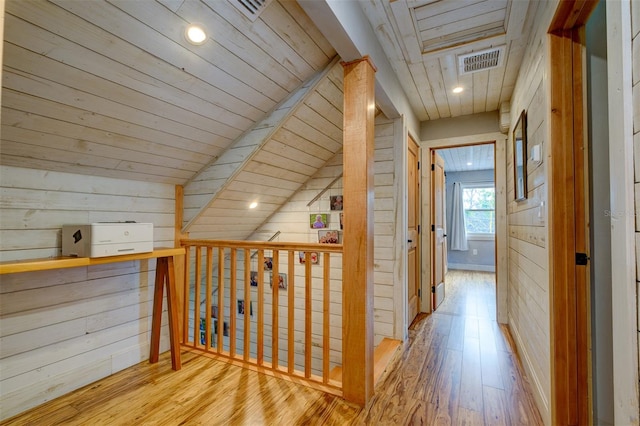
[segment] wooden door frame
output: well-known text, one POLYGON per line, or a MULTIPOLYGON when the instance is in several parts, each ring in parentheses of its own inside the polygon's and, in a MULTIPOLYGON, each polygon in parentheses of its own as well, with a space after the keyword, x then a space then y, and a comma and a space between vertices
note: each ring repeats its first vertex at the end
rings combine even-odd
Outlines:
MULTIPOLYGON (((571 93, 582 95, 581 82, 584 78, 584 67, 571 64, 583 64, 582 30, 598 1, 567 0, 560 2, 549 29, 550 45, 550 91, 551 95, 550 116, 551 146, 550 233, 550 264, 552 272, 550 309, 551 313, 551 421, 555 424, 587 424, 592 422, 590 400, 591 387, 588 356, 590 332, 586 326, 578 329, 580 335, 575 338, 570 334, 577 329, 568 326, 590 323, 589 294, 582 295, 583 283, 575 284, 575 279, 581 279, 581 272, 569 267, 569 260, 575 261, 575 251, 568 240, 563 241, 559 216, 571 214, 562 197, 562 192, 571 176, 568 161, 575 159, 563 150, 572 149, 580 151, 583 141, 570 139, 574 128, 580 133, 585 131, 580 121, 586 122, 583 99, 579 97, 571 103, 571 93), (565 296, 572 298, 577 304, 567 308, 565 296), (573 372, 569 367, 574 362, 582 371, 573 372), (575 345, 575 351, 571 353, 571 345, 575 345)), ((627 424, 637 423, 638 417, 637 298, 635 282, 634 218, 628 212, 633 211, 633 127, 631 91, 632 85, 630 2, 626 1, 607 2, 607 55, 609 109, 618 113, 609 115, 610 160, 612 229, 611 235, 613 320, 614 414, 616 423, 627 424)))
MULTIPOLYGON (((495 180, 496 194, 506 194, 506 147, 508 135, 498 132, 489 133, 424 141, 420 143, 422 165, 430 164, 431 150, 490 143, 494 144, 495 180)), ((506 197, 496 197, 496 231, 495 240, 496 250, 495 254, 496 268, 496 318, 499 323, 506 324, 508 320, 507 303, 507 284, 508 270, 507 247, 508 236, 507 223, 507 201, 506 197)), ((430 167, 423 166, 421 170, 422 186, 422 223, 425 228, 430 223, 431 195, 431 180, 430 167)), ((421 232, 422 256, 421 255, 423 292, 425 292, 424 283, 431 283, 431 276, 430 259, 431 259, 430 232, 421 232)), ((431 313, 430 298, 423 297, 421 311, 431 313)))
POLYGON ((576 265, 576 253, 589 253, 586 217, 588 210, 585 186, 586 175, 584 152, 586 145, 586 109, 584 102, 586 83, 584 25, 598 1, 577 1, 569 0, 560 4, 552 20, 548 35, 549 41, 550 120, 549 215, 550 313, 550 338, 551 420, 553 424, 591 424, 590 335, 590 289, 588 285, 588 265, 576 265))
MULTIPOLYGON (((422 195, 420 171, 421 164, 425 164, 421 160, 421 148, 418 138, 415 138, 410 132, 406 132, 404 138, 406 145, 404 150, 407 157, 406 162, 408 169, 408 153, 411 139, 417 147, 416 158, 418 169, 416 175, 417 192, 415 201, 416 205, 416 218, 418 231, 416 245, 416 267, 415 276, 418 283, 418 300, 417 313, 421 313, 422 300, 425 294, 423 289, 422 274, 420 274, 421 266, 421 235, 423 232, 422 225, 422 195)), ((408 305, 409 280, 408 257, 408 250, 404 250, 403 255, 407 264, 406 283, 405 287, 408 294, 403 298, 407 301, 406 314, 406 327, 403 328, 405 333, 415 318, 410 318, 411 309, 408 305)), ((409 181, 406 184, 408 198, 409 181)), ((407 223, 408 221, 408 202, 407 204, 407 223)), ((405 232, 408 227, 405 223, 405 232)))
MULTIPOLYGON (((429 221, 427 223, 427 230, 429 233, 429 246, 431 251, 430 258, 430 276, 431 280, 428 284, 432 311, 436 310, 439 305, 437 305, 437 287, 439 283, 435 282, 436 277, 434 277, 436 268, 436 254, 433 249, 438 244, 436 235, 437 227, 433 228, 436 221, 435 218, 436 215, 434 202, 436 197, 434 190, 435 182, 431 178, 430 197, 429 221)), ((430 149, 429 162, 425 164, 429 167, 428 173, 432 177, 435 175, 434 162, 436 155, 442 162, 442 183, 445 200, 443 207, 443 234, 446 229, 446 175, 444 171, 445 162, 435 149, 430 149)), ((446 286, 445 282, 446 268, 443 264, 442 273, 442 280, 445 294, 446 296, 446 286)), ((447 257, 445 251, 442 255, 442 261, 446 262, 447 257)), ((446 239, 443 243, 443 250, 447 249, 446 239)))

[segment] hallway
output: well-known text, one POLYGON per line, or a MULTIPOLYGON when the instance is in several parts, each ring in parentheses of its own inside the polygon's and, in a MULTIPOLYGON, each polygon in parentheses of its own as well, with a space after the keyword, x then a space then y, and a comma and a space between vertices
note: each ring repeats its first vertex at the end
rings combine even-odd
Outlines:
POLYGON ((527 381, 507 329, 498 325, 495 320, 495 273, 450 270, 446 277, 446 297, 438 310, 430 316, 419 317, 411 326, 409 343, 402 355, 402 361, 398 368, 391 371, 381 384, 370 408, 360 414, 359 419, 365 424, 396 424, 419 425, 445 424, 474 425, 537 425, 542 423, 527 381))
POLYGON ((369 405, 363 410, 349 404, 340 398, 287 381, 264 375, 187 352, 183 352, 183 369, 178 372, 171 371, 166 353, 155 366, 144 362, 72 393, 52 401, 1 424, 124 425, 128 424, 155 425, 298 425, 302 424, 325 425, 422 425, 445 424, 484 425, 542 424, 512 343, 504 328, 498 326, 494 319, 493 274, 450 271, 447 277, 447 295, 441 307, 433 315, 420 317, 412 327, 409 340, 401 349, 393 366, 376 388, 376 394, 369 405))

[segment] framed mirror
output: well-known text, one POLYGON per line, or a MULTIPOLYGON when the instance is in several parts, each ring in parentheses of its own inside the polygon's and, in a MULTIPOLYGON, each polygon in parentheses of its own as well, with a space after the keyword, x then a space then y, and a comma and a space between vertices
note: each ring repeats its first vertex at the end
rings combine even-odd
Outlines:
POLYGON ((527 137, 526 112, 523 110, 513 130, 513 142, 514 164, 514 172, 515 200, 517 201, 527 199, 527 137))

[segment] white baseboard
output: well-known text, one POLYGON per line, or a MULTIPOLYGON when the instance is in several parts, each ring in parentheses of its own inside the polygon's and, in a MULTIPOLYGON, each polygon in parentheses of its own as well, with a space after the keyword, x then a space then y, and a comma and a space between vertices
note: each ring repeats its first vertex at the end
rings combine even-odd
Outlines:
POLYGON ((528 354, 523 344, 523 341, 516 328, 510 325, 514 323, 510 314, 507 320, 509 320, 508 327, 515 342, 517 351, 523 365, 524 370, 529 377, 533 388, 532 391, 536 402, 540 411, 541 416, 545 425, 551 425, 551 414, 549 405, 549 401, 545 395, 544 390, 533 368, 528 354))
POLYGON ((470 264, 466 264, 448 263, 448 269, 461 270, 477 271, 486 272, 495 272, 496 268, 495 265, 486 265, 470 264))

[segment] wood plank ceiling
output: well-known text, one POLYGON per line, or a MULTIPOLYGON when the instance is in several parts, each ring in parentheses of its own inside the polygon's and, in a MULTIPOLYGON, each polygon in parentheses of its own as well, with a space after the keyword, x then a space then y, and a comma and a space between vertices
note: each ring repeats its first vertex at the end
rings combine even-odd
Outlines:
MULTIPOLYGON (((248 17, 229 0, 6 0, 4 42, 0 164, 4 165, 181 185, 185 186, 185 227, 200 237, 245 239, 328 161, 340 152, 342 144, 342 76, 336 52, 319 30, 323 22, 314 22, 294 0, 268 0, 258 16, 248 17), (184 35, 186 25, 195 22, 202 24, 209 35, 204 45, 188 44, 184 35), (259 198, 261 208, 248 214, 246 204, 259 198)), ((495 110, 510 98, 537 2, 496 0, 373 0, 360 2, 394 68, 419 119, 429 120, 495 110), (503 65, 491 70, 461 75, 457 69, 457 55, 505 45, 503 65), (453 95, 449 88, 459 84, 467 89, 460 95, 453 95)))
POLYGON ((442 157, 445 163, 445 172, 460 172, 480 170, 494 170, 494 144, 483 144, 481 145, 468 146, 442 149, 437 150, 438 154, 442 157))
POLYGON ((370 0, 361 4, 407 95, 414 111, 420 120, 433 120, 498 110, 501 104, 510 100, 538 5, 538 1, 514 0, 370 0), (500 66, 467 74, 460 69, 460 60, 466 55, 497 48, 504 49, 501 54, 500 66), (464 89, 461 93, 452 93, 453 88, 460 86, 464 89))
POLYGON ((187 1, 164 0, 160 1, 36 1, 8 0, 6 4, 4 46, 2 117, 2 164, 166 183, 183 184, 219 156, 240 136, 268 114, 291 93, 329 64, 336 52, 295 2, 271 2, 255 22, 250 21, 228 2, 219 0, 187 1), (203 22, 210 39, 200 47, 189 44, 184 37, 185 26, 192 22, 203 22))

